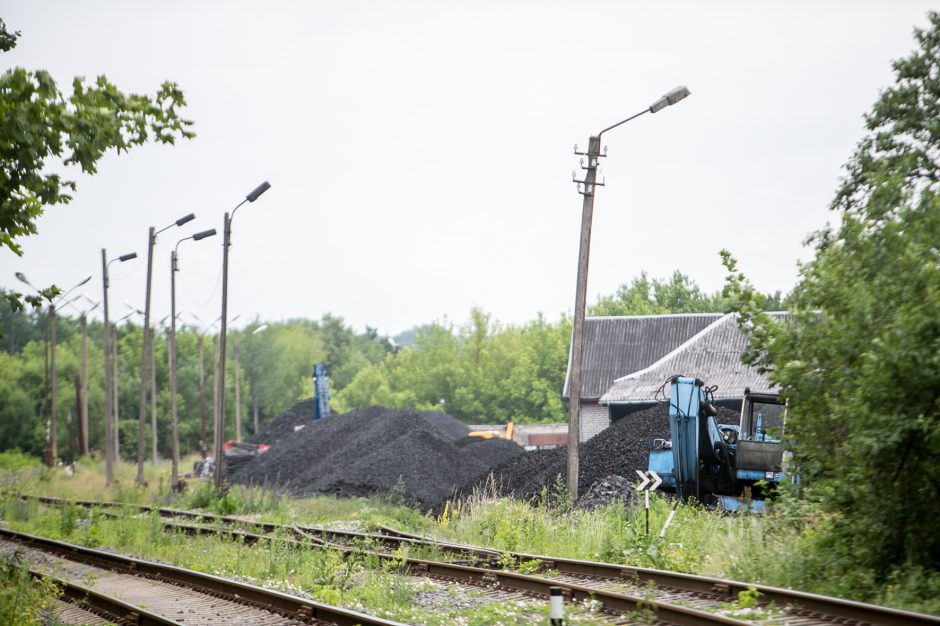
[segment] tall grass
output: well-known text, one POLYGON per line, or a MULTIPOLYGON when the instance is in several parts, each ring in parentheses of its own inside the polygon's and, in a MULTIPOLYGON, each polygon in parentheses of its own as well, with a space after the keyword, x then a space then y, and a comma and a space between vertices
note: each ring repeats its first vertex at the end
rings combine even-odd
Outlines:
MULTIPOLYGON (((170 493, 165 485, 169 466, 147 467, 148 485, 134 486, 135 466, 119 465, 115 483, 105 488, 102 463, 85 460, 76 464, 71 476, 61 468, 50 470, 19 453, 0 453, 0 483, 9 491, 95 500, 114 500, 200 510, 286 524, 334 524, 370 529, 382 524, 462 543, 482 545, 495 549, 667 569, 791 588, 940 614, 940 575, 917 569, 898 570, 887 585, 876 583, 871 572, 843 570, 838 555, 827 543, 827 529, 838 523, 838 519, 822 516, 816 506, 785 493, 772 512, 765 515, 724 515, 691 505, 676 506, 674 519, 661 539, 659 535, 675 503, 655 493, 651 498, 648 535, 644 508, 615 503, 590 511, 572 509, 561 484, 534 503, 495 497, 491 491, 480 490, 464 502, 452 503, 436 518, 394 502, 394 497, 345 499, 330 497, 292 499, 274 490, 238 485, 221 494, 206 481, 193 480, 183 494, 170 493)), ((338 596, 354 606, 370 588, 366 583, 383 585, 401 606, 410 591, 394 592, 394 572, 374 572, 364 565, 337 564, 324 555, 315 563, 300 562, 295 554, 271 552, 277 562, 259 570, 243 548, 236 559, 220 556, 217 562, 194 558, 184 543, 207 540, 187 538, 169 540, 151 525, 148 537, 165 551, 149 556, 169 560, 178 551, 181 564, 195 568, 220 567, 220 573, 237 573, 270 584, 302 589, 327 601, 338 596), (290 572, 298 567, 310 567, 310 577, 290 572)), ((29 502, 8 498, 0 500, 0 514, 12 525, 90 545, 146 550, 135 543, 138 531, 68 507, 52 512, 29 502)), ((505 563, 524 570, 527 562, 505 563)))

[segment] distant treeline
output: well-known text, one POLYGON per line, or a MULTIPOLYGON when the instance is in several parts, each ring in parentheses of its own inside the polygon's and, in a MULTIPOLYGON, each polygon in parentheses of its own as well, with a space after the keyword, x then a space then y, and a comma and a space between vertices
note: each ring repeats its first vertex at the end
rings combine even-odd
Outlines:
MULTIPOLYGON (((565 421, 567 410, 561 399, 570 341, 570 320, 564 315, 552 321, 541 315, 524 325, 501 325, 480 309, 473 310, 467 323, 456 325, 446 321, 415 327, 390 340, 371 328, 357 333, 339 317, 328 315, 317 321, 299 319, 268 324, 262 332, 252 333, 264 324, 259 320, 229 334, 226 411, 226 439, 235 437, 234 356, 237 348, 239 363, 242 437, 253 434, 255 413, 261 426, 312 392, 312 365, 322 362, 328 365, 334 411, 344 411, 375 404, 442 410, 467 423, 499 423, 510 417, 520 423, 565 421)), ((17 448, 36 455, 43 451, 51 402, 47 309, 14 312, 0 306, 0 449, 17 448)), ((624 285, 613 295, 599 298, 589 314, 616 315, 722 311, 720 294, 706 294, 678 271, 667 280, 650 279, 644 274, 624 285)), ((200 437, 199 345, 201 340, 206 410, 211 431, 217 336, 186 325, 178 329, 178 408, 182 453, 197 450, 200 437)), ((79 317, 60 311, 56 317, 59 456, 74 455, 78 413, 74 380, 81 372, 82 336, 79 317)), ((118 386, 121 454, 126 458, 136 455, 142 336, 141 326, 126 321, 118 326, 118 386)), ((102 323, 90 320, 87 326, 89 394, 89 439, 92 450, 102 446, 104 405, 102 323)), ((157 326, 155 345, 158 449, 163 456, 170 454, 168 370, 166 328, 157 326)), ((779 294, 769 302, 768 309, 780 306, 779 294)))

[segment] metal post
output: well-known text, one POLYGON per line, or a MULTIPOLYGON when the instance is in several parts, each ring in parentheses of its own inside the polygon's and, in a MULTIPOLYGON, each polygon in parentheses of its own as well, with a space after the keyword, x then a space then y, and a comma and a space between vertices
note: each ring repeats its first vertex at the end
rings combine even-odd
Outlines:
MULTIPOLYGON (((169 364, 169 378, 171 405, 172 468, 171 473, 171 490, 177 491, 179 458, 179 450, 177 414, 177 398, 176 361, 176 325, 175 274, 177 270, 177 258, 176 253, 174 249, 171 253, 171 320, 168 340, 169 364)), ((202 370, 200 362, 200 393, 202 385, 202 370)))
POLYGON ((79 421, 80 455, 87 456, 89 452, 88 429, 88 369, 87 346, 87 315, 83 313, 80 318, 82 334, 82 351, 81 374, 79 393, 80 400, 79 407, 79 421))
POLYGON ((156 383, 155 328, 150 328, 150 335, 151 373, 150 390, 151 414, 151 461, 153 465, 157 465, 157 410, 156 383))
POLYGON ((586 296, 594 197, 598 159, 600 154, 600 136, 592 136, 589 141, 588 160, 584 182, 582 215, 574 316, 572 334, 571 357, 571 371, 569 395, 569 415, 567 457, 567 488, 572 499, 578 499, 579 458, 578 449, 580 438, 580 405, 582 386, 582 355, 583 331, 586 303, 586 296))
POLYGON ((49 310, 50 324, 50 343, 51 395, 49 456, 48 465, 54 468, 57 457, 57 388, 56 353, 56 309, 54 304, 50 304, 49 310))
MULTIPOLYGON (((218 336, 212 336, 212 375, 213 397, 212 413, 213 443, 213 447, 215 440, 216 434, 218 427, 218 411, 219 397, 218 376, 219 372, 218 361, 218 336)), ((216 453, 213 449, 213 457, 216 458, 216 453)))
POLYGON ((112 430, 111 425, 112 411, 110 347, 110 328, 107 290, 108 292, 108 271, 106 250, 102 248, 103 296, 103 309, 104 321, 103 330, 104 384, 105 399, 104 434, 106 484, 110 485, 113 480, 113 468, 112 464, 113 454, 113 443, 111 435, 112 430))
POLYGON ((204 348, 203 341, 204 337, 200 334, 197 341, 198 347, 199 393, 200 416, 201 426, 199 446, 201 455, 203 459, 207 458, 207 413, 205 385, 204 348))
POLYGON ((150 227, 148 234, 148 249, 143 336, 142 355, 141 360, 140 395, 138 419, 138 444, 136 485, 144 485, 144 461, 145 449, 148 378, 148 369, 150 357, 149 352, 149 338, 150 306, 153 256, 153 250, 156 236, 154 227, 150 227))
POLYGON ((233 359, 234 357, 233 369, 235 388, 235 441, 240 443, 241 439, 240 384, 239 355, 237 343, 233 347, 233 359))
POLYGON ((215 469, 214 482, 216 490, 221 490, 223 486, 223 460, 222 449, 224 438, 225 408, 225 369, 226 347, 227 319, 228 262, 231 233, 231 221, 230 216, 227 211, 224 216, 222 300, 220 338, 219 377, 217 381, 219 398, 219 405, 215 435, 215 469))
POLYGON ((255 393, 254 384, 252 384, 253 408, 254 426, 254 430, 252 434, 257 435, 259 430, 259 421, 257 400, 255 393))
POLYGON ((114 464, 117 464, 120 460, 120 432, 119 427, 120 411, 119 366, 118 331, 116 323, 112 328, 112 363, 113 367, 112 376, 112 408, 113 412, 112 429, 112 437, 113 443, 112 447, 114 464))

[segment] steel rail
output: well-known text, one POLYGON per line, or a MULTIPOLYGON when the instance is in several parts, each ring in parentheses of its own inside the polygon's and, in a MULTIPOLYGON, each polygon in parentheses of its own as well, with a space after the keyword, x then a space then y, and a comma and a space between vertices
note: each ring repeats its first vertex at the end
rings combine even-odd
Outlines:
POLYGON ((718 614, 673 604, 659 600, 623 593, 607 591, 583 585, 513 572, 431 560, 399 556, 327 542, 317 539, 315 543, 252 533, 242 530, 233 530, 214 527, 164 522, 164 529, 177 531, 190 535, 221 535, 234 539, 241 539, 247 546, 265 541, 294 545, 302 549, 332 549, 347 555, 374 556, 379 562, 403 564, 409 575, 430 577, 447 581, 468 583, 479 586, 496 586, 522 593, 548 597, 551 587, 560 587, 566 600, 582 603, 601 602, 604 612, 620 614, 652 609, 657 615, 659 620, 680 626, 713 626, 718 623, 727 626, 742 626, 750 623, 718 614))
POLYGON ((237 602, 263 607, 283 615, 289 615, 299 620, 332 622, 340 626, 403 626, 401 623, 338 607, 245 583, 175 566, 153 562, 76 545, 0 527, 0 536, 43 551, 55 554, 64 559, 89 563, 115 571, 130 572, 152 578, 170 581, 196 590, 210 593, 237 602))
MULTIPOLYGON (((497 567, 507 557, 517 561, 538 561, 540 572, 552 571, 573 576, 626 582, 653 583, 658 587, 675 589, 734 600, 740 592, 755 588, 759 593, 758 606, 791 607, 804 616, 825 620, 852 620, 889 626, 940 626, 940 617, 877 605, 770 586, 655 569, 500 550, 442 541, 380 525, 381 534, 327 529, 318 527, 290 526, 181 510, 110 502, 73 501, 81 506, 136 507, 143 511, 158 511, 161 516, 213 520, 226 524, 257 528, 269 533, 282 529, 307 540, 319 537, 322 544, 339 550, 347 547, 328 541, 328 537, 380 542, 385 546, 392 540, 405 541, 412 545, 427 546, 463 556, 473 556, 477 564, 497 567)), ((46 496, 22 496, 53 504, 65 503, 64 499, 46 496)))
POLYGON ((50 580, 61 590, 66 602, 83 609, 92 609, 106 615, 112 621, 131 623, 140 626, 179 626, 179 622, 162 616, 143 607, 128 603, 118 598, 108 595, 89 587, 51 575, 38 572, 30 569, 29 572, 32 578, 50 580))
MULTIPOLYGON (((293 544, 303 548, 330 548, 344 553, 375 557, 379 562, 402 564, 410 575, 423 576, 486 587, 498 586, 508 590, 548 597, 552 587, 561 587, 563 596, 569 601, 584 603, 600 602, 606 613, 623 614, 653 610, 658 620, 677 626, 753 626, 749 622, 718 614, 636 595, 601 590, 583 585, 512 572, 393 555, 348 547, 337 544, 314 545, 291 539, 256 535, 250 539, 252 543, 264 540, 293 544)), ((101 558, 122 568, 128 567, 142 574, 159 576, 219 593, 230 594, 298 615, 310 615, 302 609, 312 603, 296 597, 176 567, 156 564, 129 557, 124 557, 36 536, 0 528, 0 537, 20 538, 26 545, 36 545, 70 559, 78 555, 97 559, 101 558), (269 593, 276 597, 272 603, 269 593)), ((219 534, 247 539, 251 532, 176 524, 165 522, 164 528, 176 528, 188 534, 219 534)), ((332 618, 340 625, 356 623, 369 624, 392 624, 384 621, 369 621, 345 622, 332 618)), ((327 619, 314 612, 312 617, 327 619)))

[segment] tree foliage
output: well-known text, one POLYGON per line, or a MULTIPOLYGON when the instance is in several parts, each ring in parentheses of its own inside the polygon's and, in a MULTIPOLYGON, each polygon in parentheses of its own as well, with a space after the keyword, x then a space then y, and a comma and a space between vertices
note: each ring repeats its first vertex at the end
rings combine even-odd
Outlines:
MULTIPOLYGON (((620 285, 615 294, 599 297, 598 301, 588 309, 591 316, 655 315, 664 314, 722 312, 727 310, 727 304, 721 292, 706 293, 688 276, 677 270, 668 279, 650 278, 645 271, 627 283, 620 285)), ((769 311, 777 311, 786 309, 786 297, 779 292, 771 294, 762 294, 761 299, 762 309, 769 311)))
POLYGON ((469 321, 458 329, 444 322, 422 326, 415 330, 413 345, 390 354, 380 363, 361 369, 348 387, 335 396, 337 409, 346 410, 373 405, 402 406, 442 410, 467 423, 501 423, 509 417, 518 422, 563 421, 565 413, 561 398, 571 326, 565 318, 554 324, 541 317, 522 326, 503 326, 493 321, 490 315, 477 308, 472 310, 469 321))
MULTIPOLYGON (((70 202, 77 183, 46 170, 51 161, 77 166, 86 174, 95 174, 97 163, 108 150, 114 149, 119 153, 151 140, 172 145, 178 138, 192 138, 191 122, 180 117, 179 110, 186 105, 183 93, 175 83, 165 81, 154 95, 124 94, 103 75, 88 84, 81 76, 73 79, 70 94, 66 97, 48 72, 14 67, 0 74, 0 228, 0 248, 6 247, 18 255, 23 254, 18 239, 37 233, 37 221, 47 207, 70 202)), ((7 292, 4 297, 12 308, 20 308, 24 300, 37 307, 43 298, 55 297, 55 288, 41 291, 39 297, 7 292)), ((0 19, 0 52, 14 48, 20 32, 9 32, 0 19)))
POLYGON ((866 591, 885 584, 906 568, 937 573, 940 568, 940 539, 935 526, 940 496, 940 251, 940 44, 940 14, 929 14, 930 28, 914 31, 919 49, 893 64, 897 83, 883 91, 865 120, 868 131, 846 167, 846 174, 832 204, 842 220, 813 234, 808 241, 815 249, 815 258, 801 267, 799 282, 793 294, 791 322, 778 324, 760 312, 760 300, 727 252, 723 253, 729 274, 725 290, 752 342, 748 361, 766 370, 789 399, 792 417, 788 423, 789 437, 810 496, 817 497, 834 516, 816 541, 829 557, 823 576, 842 577, 866 591))

